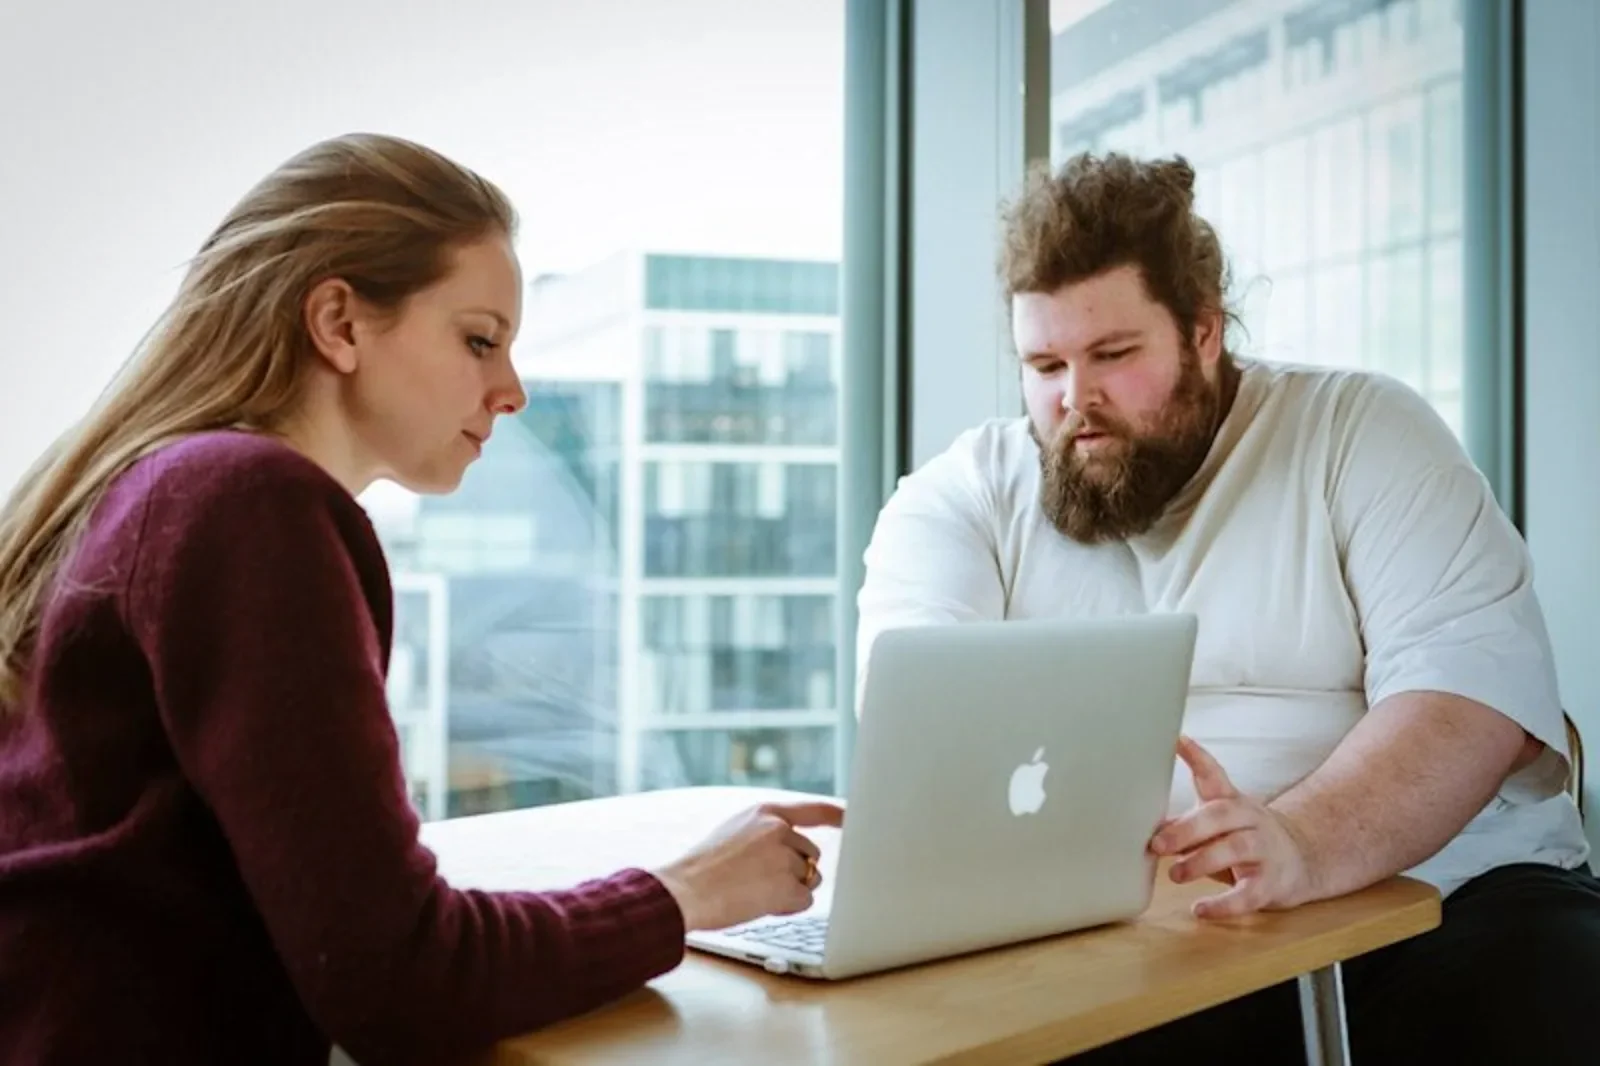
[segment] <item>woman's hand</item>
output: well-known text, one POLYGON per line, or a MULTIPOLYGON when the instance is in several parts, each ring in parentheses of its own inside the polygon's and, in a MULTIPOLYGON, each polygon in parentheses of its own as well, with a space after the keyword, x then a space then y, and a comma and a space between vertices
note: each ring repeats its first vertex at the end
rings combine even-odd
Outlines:
POLYGON ((843 826, 844 809, 833 803, 819 802, 765 804, 732 817, 684 857, 654 873, 680 905, 687 930, 723 929, 769 915, 798 913, 811 907, 821 877, 815 864, 820 854, 815 844, 796 830, 802 828, 843 826))

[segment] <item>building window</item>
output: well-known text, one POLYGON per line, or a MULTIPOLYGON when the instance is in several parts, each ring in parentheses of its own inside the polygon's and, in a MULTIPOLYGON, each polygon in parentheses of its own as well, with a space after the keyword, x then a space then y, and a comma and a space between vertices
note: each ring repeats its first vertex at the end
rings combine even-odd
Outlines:
POLYGON ((1246 354, 1288 361, 1361 367, 1391 374, 1417 387, 1460 434, 1463 349, 1460 251, 1463 116, 1461 90, 1464 51, 1459 3, 1454 0, 1398 0, 1356 5, 1338 0, 1222 0, 1209 4, 1175 4, 1162 0, 1111 0, 1102 4, 1061 6, 1052 30, 1052 127, 1074 137, 1058 136, 1052 154, 1058 162, 1077 150, 1117 148, 1145 157, 1183 154, 1197 167, 1197 207, 1216 227, 1232 264, 1233 295, 1247 326, 1238 339, 1246 354), (1124 120, 1115 130, 1086 135, 1086 118, 1116 113, 1124 120), (1160 106, 1135 110, 1125 102, 1149 98, 1160 106))
POLYGON ((756 783, 832 792, 837 680, 834 628, 840 380, 838 341, 844 3, 836 1, 717 10, 717 38, 661 50, 662 26, 696 23, 695 0, 614 20, 570 20, 525 31, 568 35, 560 49, 585 58, 566 75, 608 87, 604 93, 558 91, 548 74, 520 68, 508 81, 520 120, 536 128, 525 162, 495 133, 438 145, 502 180, 526 219, 519 249, 530 285, 515 357, 531 399, 527 412, 503 422, 457 494, 400 501, 376 524, 404 580, 440 589, 443 626, 407 629, 405 707, 415 706, 420 663, 444 684, 444 758, 413 758, 428 816, 442 813, 430 790, 445 765, 448 815, 683 784, 756 783), (604 196, 605 224, 594 183, 611 165, 594 154, 645 117, 658 133, 661 161, 622 198, 604 196), (773 205, 770 175, 779 169, 816 194, 773 205), (706 105, 698 88, 709 79, 747 86, 737 96, 706 105), (767 120, 799 106, 801 124, 767 120), (802 38, 827 47, 789 48, 802 38))

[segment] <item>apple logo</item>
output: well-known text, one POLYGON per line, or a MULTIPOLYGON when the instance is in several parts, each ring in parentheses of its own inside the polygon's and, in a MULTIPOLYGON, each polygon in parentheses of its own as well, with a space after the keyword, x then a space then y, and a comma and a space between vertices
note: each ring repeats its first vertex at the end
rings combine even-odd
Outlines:
POLYGON ((1038 812, 1042 807, 1046 798, 1044 783, 1049 767, 1043 760, 1044 748, 1039 748, 1031 761, 1017 767, 1011 776, 1009 791, 1009 805, 1014 816, 1023 816, 1038 812))

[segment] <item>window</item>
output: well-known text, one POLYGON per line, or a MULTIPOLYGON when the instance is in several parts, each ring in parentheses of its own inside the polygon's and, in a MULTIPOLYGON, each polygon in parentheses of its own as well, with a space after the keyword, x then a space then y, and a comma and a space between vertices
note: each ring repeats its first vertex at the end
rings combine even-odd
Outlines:
POLYGON ((753 457, 745 461, 662 460, 645 462, 642 510, 645 540, 643 573, 648 578, 824 577, 835 572, 836 463, 753 457))
MULTIPOLYGON (((603 183, 630 223, 548 209, 523 230, 521 253, 530 284, 516 356, 532 401, 528 411, 496 435, 455 497, 391 500, 380 532, 410 579, 432 581, 445 601, 447 654, 428 659, 446 669, 444 721, 449 762, 446 816, 673 785, 740 783, 833 792, 835 769, 839 367, 839 282, 844 4, 838 1, 743 5, 697 0, 654 16, 635 12, 565 43, 593 84, 628 87, 574 116, 569 93, 551 93, 548 78, 509 87, 546 135, 507 150, 503 129, 477 148, 509 162, 498 174, 518 202, 572 200, 602 208, 587 187, 603 183), (642 123, 660 131, 649 173, 572 164, 598 136, 626 144, 642 123), (650 28, 658 17, 682 26, 714 20, 720 31, 688 57, 650 28), (709 90, 738 83, 737 95, 709 90)), ((539 32, 567 35, 566 20, 550 18, 539 32)))
POLYGON ((117 93, 58 96, 0 118, 8 143, 30 143, 30 166, 6 170, 0 230, 36 268, 0 293, 16 351, 60 353, 60 323, 74 322, 70 358, 34 357, 9 366, 0 411, 0 489, 9 489, 46 443, 86 407, 177 289, 181 265, 252 181, 311 142, 354 129, 380 130, 431 145, 499 183, 519 208, 525 323, 513 353, 531 398, 526 412, 502 422, 456 494, 421 498, 383 484, 364 494, 396 582, 394 669, 388 692, 416 805, 430 819, 671 784, 766 783, 834 791, 838 500, 845 85, 845 0, 675 0, 462 0, 450 13, 462 33, 442 33, 435 8, 403 4, 375 19, 370 4, 321 4, 314 37, 272 5, 246 5, 220 19, 186 19, 180 3, 77 25, 47 5, 0 34, 0 85, 17 101, 49 77, 50 42, 72 35, 117 93), (180 30, 187 45, 171 64, 150 65, 180 30), (73 161, 117 159, 114 175, 73 161), (75 306, 84 291, 98 293, 92 315, 75 306))
POLYGON ((1393 375, 1421 391, 1459 435, 1462 431, 1463 33, 1459 0, 1403 0, 1359 5, 1338 0, 1223 0, 1178 4, 1162 0, 1054 0, 1052 7, 1051 157, 1058 162, 1077 151, 1121 149, 1144 157, 1182 153, 1197 167, 1197 207, 1217 228, 1233 270, 1234 298, 1247 328, 1234 342, 1243 353, 1281 360, 1368 368, 1393 375))
POLYGON ((800 316, 734 329, 671 324, 672 312, 655 312, 645 329, 646 363, 644 374, 645 440, 654 443, 711 443, 837 446, 839 402, 835 331, 812 316, 800 316))
POLYGON ((784 712, 787 716, 819 721, 834 711, 835 599, 832 595, 714 594, 652 595, 643 604, 644 653, 638 697, 644 718, 733 713, 755 720, 760 715, 745 712, 784 712))

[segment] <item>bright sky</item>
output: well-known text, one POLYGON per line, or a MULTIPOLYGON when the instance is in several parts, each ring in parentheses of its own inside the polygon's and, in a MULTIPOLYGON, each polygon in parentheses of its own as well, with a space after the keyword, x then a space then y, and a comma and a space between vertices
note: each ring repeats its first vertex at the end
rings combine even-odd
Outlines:
POLYGON ((1058 33, 1067 26, 1078 21, 1111 2, 1111 0, 1050 0, 1049 11, 1050 24, 1052 33, 1058 33))

